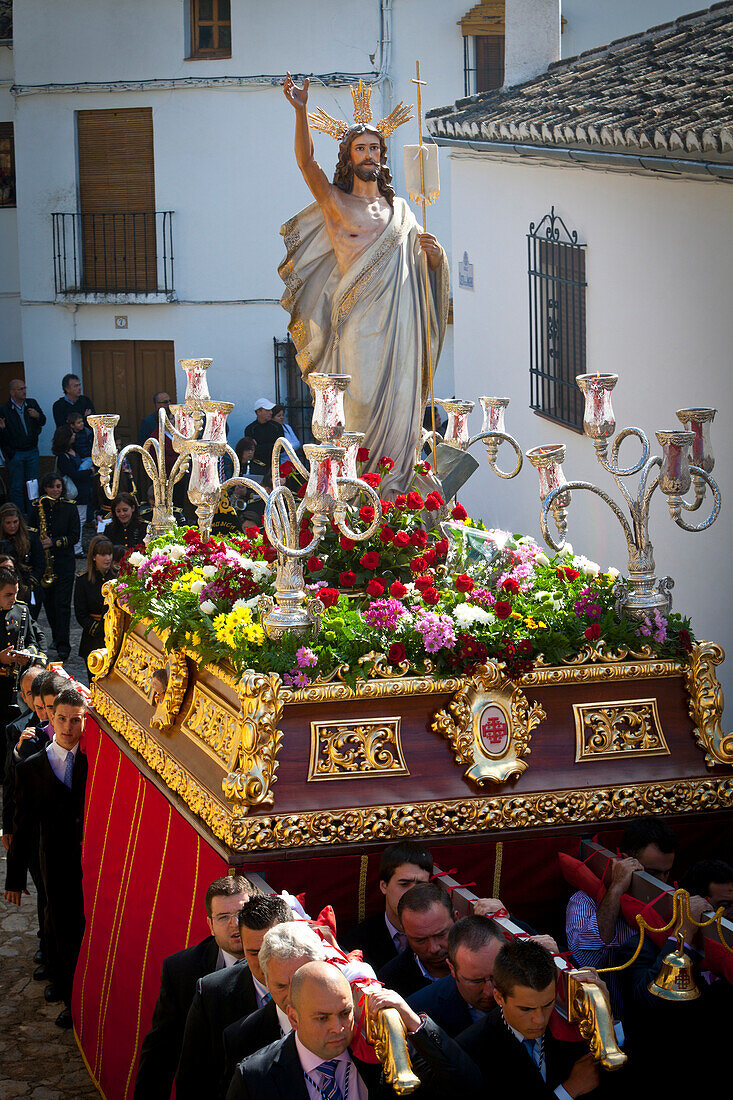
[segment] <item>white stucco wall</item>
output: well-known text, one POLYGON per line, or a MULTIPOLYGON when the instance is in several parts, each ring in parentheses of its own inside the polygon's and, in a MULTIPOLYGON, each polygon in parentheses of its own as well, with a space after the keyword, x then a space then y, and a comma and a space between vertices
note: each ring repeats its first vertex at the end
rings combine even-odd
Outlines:
POLYGON ((571 57, 591 48, 603 45, 616 39, 644 31, 662 23, 669 22, 687 13, 699 10, 701 6, 692 0, 637 0, 615 0, 611 3, 602 3, 597 0, 561 0, 562 17, 567 21, 561 36, 561 53, 563 57, 571 57))
MULTIPOLYGON (((730 409, 730 350, 733 340, 730 288, 733 277, 733 189, 724 184, 660 180, 632 175, 504 162, 459 154, 452 157, 453 254, 460 257, 466 248, 474 265, 475 291, 455 289, 456 389, 465 400, 489 393, 511 398, 506 425, 524 449, 557 441, 567 444, 566 477, 590 480, 619 497, 618 489, 596 461, 592 444, 584 437, 535 415, 529 408, 529 316, 526 236, 530 222, 538 223, 552 205, 587 247, 587 371, 620 375, 612 398, 618 426, 638 425, 652 437, 653 453, 660 453, 653 431, 678 426, 675 409, 692 405, 715 406, 719 411, 713 429, 717 476, 724 496, 724 511, 711 530, 693 536, 674 527, 661 494, 654 495, 651 528, 658 573, 675 577, 674 608, 691 615, 697 635, 717 640, 732 653, 722 679, 733 691, 733 635, 726 569, 733 527, 729 474, 733 460, 733 446, 727 426, 730 409)), ((461 496, 466 507, 492 525, 540 536, 537 474, 527 462, 513 482, 502 482, 485 468, 475 474, 461 496)), ((601 564, 624 568, 627 558, 621 527, 604 503, 588 493, 576 492, 569 515, 569 538, 575 548, 601 564)), ((622 458, 636 459, 633 439, 623 445, 622 458)), ((479 411, 473 411, 472 431, 480 428, 479 411)))
MULTIPOLYGON (((15 207, 0 207, 0 362, 14 362, 23 360, 20 319, 17 212, 15 207)), ((10 47, 0 46, 0 121, 11 123, 14 119, 14 102, 9 90, 13 76, 13 55, 10 47)), ((6 400, 5 396, 0 395, 0 402, 6 400)))

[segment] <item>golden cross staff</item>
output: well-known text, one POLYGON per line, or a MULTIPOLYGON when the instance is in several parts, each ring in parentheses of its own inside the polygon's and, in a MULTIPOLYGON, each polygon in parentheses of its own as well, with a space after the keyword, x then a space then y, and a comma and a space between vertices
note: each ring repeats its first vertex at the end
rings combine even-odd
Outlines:
MULTIPOLYGON (((420 187, 418 196, 408 187, 408 192, 412 201, 419 201, 422 206, 423 233, 427 232, 426 225, 426 205, 431 204, 439 193, 437 173, 437 160, 435 164, 435 185, 427 197, 425 187, 425 170, 424 159, 427 149, 422 142, 421 86, 428 83, 420 79, 420 64, 418 59, 416 63, 416 77, 410 81, 417 86, 417 102, 418 144, 416 158, 419 163, 420 187)), ((438 477, 436 447, 436 431, 432 360, 430 306, 431 296, 430 292, 428 258, 427 253, 423 250, 426 307, 425 320, 429 388, 432 428, 432 448, 434 473, 438 477)), ((406 174, 409 180, 408 163, 412 147, 406 146, 405 150, 406 174)))

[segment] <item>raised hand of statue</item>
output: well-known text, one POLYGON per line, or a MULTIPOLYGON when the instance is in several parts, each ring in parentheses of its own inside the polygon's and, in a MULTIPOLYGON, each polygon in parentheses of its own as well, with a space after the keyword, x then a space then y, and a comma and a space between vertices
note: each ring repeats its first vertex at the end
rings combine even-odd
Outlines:
POLYGON ((285 96, 294 108, 306 107, 308 99, 309 79, 305 78, 302 86, 297 85, 288 71, 283 89, 285 96))

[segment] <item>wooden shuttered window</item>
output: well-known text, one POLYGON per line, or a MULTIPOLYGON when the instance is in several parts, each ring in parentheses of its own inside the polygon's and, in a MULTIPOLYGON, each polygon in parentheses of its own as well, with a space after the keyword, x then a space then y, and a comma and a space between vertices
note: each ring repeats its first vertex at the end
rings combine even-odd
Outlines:
POLYGON ((77 117, 82 246, 85 291, 147 292, 157 289, 155 195, 152 108, 132 108, 107 110, 79 111, 77 117))
POLYGON ((14 149, 14 135, 12 122, 0 122, 0 207, 12 207, 16 205, 15 156, 14 149))

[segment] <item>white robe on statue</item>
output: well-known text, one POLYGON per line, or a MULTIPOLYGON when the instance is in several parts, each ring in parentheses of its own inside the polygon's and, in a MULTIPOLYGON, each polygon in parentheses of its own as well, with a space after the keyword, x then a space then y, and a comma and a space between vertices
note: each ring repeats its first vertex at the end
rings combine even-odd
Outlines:
MULTIPOLYGON (((368 468, 376 470, 380 457, 389 455, 396 464, 388 485, 392 493, 403 490, 409 485, 429 387, 425 330, 425 294, 424 259, 417 239, 421 229, 405 201, 395 197, 393 217, 378 238, 342 276, 317 202, 303 210, 280 228, 288 252, 278 271, 287 288, 280 304, 291 314, 289 326, 303 378, 313 372, 353 376, 345 396, 346 425, 348 430, 363 432, 371 455, 368 468)), ((446 330, 448 310, 448 268, 445 252, 439 268, 429 272, 432 373, 436 368, 446 330)))

